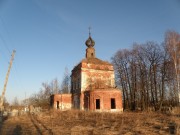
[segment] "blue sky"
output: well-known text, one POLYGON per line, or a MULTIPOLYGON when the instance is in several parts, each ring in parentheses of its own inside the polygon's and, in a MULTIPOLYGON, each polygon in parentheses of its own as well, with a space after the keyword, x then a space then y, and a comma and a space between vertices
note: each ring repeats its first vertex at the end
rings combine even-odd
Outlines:
POLYGON ((180 0, 97 0, 0 0, 0 77, 0 89, 2 90, 11 55, 12 49, 16 50, 15 58, 10 75, 6 94, 6 98, 11 102, 16 97, 23 99, 25 95, 29 96, 33 93, 38 92, 41 87, 41 82, 49 82, 56 77, 61 81, 66 66, 71 73, 71 69, 83 58, 85 57, 85 51, 86 47, 84 43, 88 37, 88 27, 91 26, 92 37, 95 41, 96 56, 101 59, 110 61, 110 59, 117 50, 126 48, 130 48, 133 42, 142 43, 149 41, 155 41, 159 43, 163 42, 164 38, 164 33, 168 30, 174 30, 180 33, 180 0))

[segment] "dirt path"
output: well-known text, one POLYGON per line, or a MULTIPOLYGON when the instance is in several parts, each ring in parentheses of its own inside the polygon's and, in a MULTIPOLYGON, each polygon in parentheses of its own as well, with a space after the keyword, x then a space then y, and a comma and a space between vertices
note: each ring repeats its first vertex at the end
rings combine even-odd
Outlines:
POLYGON ((36 119, 36 116, 32 115, 23 115, 25 116, 21 116, 13 117, 9 118, 2 123, 0 127, 0 134, 3 135, 51 135, 51 130, 44 126, 41 122, 36 119))

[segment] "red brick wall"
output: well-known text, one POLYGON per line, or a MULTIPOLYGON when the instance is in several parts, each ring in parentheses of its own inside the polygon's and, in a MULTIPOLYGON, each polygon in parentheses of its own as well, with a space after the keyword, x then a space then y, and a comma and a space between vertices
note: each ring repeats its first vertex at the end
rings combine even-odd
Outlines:
POLYGON ((51 106, 56 109, 57 109, 57 101, 59 101, 59 109, 64 109, 62 110, 67 109, 71 109, 71 105, 72 107, 71 102, 71 94, 54 94, 56 95, 52 95, 51 98, 52 105, 51 106))
POLYGON ((100 70, 113 71, 114 71, 113 66, 111 65, 106 65, 100 64, 96 63, 98 64, 88 63, 82 63, 82 68, 91 69, 100 70))
POLYGON ((99 111, 122 111, 123 107, 122 106, 122 98, 121 91, 117 89, 113 88, 115 87, 115 83, 114 70, 112 65, 106 62, 96 59, 83 59, 72 71, 71 77, 72 85, 71 91, 73 95, 72 101, 74 106, 75 106, 81 110, 88 109, 95 111, 97 110, 96 107, 96 99, 100 99, 100 107, 99 111), (115 100, 116 109, 111 109, 111 98, 114 98, 115 100), (89 95, 87 95, 87 91, 88 91, 89 91, 89 95), (86 92, 86 95, 83 93, 86 92))
POLYGON ((90 93, 90 110, 91 110, 95 111, 96 109, 96 99, 100 99, 100 109, 96 110, 99 111, 122 111, 123 108, 122 103, 122 96, 121 91, 117 89, 108 90, 104 89, 106 90, 97 90, 99 89, 92 91, 90 93), (115 100, 116 109, 111 109, 111 98, 114 98, 115 100))
POLYGON ((114 79, 115 79, 114 77, 114 73, 113 66, 111 65, 106 65, 94 64, 82 63, 82 72, 81 70, 82 75, 81 78, 82 76, 81 87, 81 91, 91 90, 93 86, 93 89, 102 88, 111 88, 115 86, 114 79))

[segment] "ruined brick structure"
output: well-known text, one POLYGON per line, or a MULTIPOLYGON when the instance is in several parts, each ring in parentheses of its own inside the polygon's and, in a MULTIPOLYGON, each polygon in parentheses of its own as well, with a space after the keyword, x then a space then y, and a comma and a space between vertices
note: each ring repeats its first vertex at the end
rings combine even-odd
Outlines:
POLYGON ((108 62, 104 61, 103 61, 97 58, 96 59, 95 51, 94 47, 95 43, 91 37, 89 33, 89 37, 85 43, 87 47, 86 52, 86 56, 77 66, 76 65, 72 71, 71 78, 71 83, 72 103, 72 107, 76 109, 84 110, 99 111, 121 111, 123 110, 122 103, 122 95, 120 90, 115 88, 115 84, 114 79, 115 81, 113 65, 108 62))
POLYGON ((89 37, 85 43, 87 47, 86 52, 85 59, 84 59, 77 65, 76 65, 72 71, 71 78, 71 94, 56 94, 51 96, 51 107, 64 110, 73 108, 74 109, 86 110, 97 111, 121 111, 123 110, 122 103, 122 95, 120 90, 116 88, 115 87, 115 79, 113 66, 109 62, 103 61, 97 58, 96 59, 94 44, 95 46, 95 43, 91 37, 89 33, 89 37))
POLYGON ((72 108, 71 99, 71 94, 53 94, 55 95, 51 95, 50 100, 50 104, 52 108, 57 109, 64 110, 68 110, 72 108))

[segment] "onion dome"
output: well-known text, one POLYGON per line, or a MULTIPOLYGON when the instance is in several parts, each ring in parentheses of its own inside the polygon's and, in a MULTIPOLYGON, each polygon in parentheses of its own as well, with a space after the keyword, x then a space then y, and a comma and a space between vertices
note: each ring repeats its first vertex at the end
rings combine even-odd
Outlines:
POLYGON ((91 37, 90 35, 88 39, 87 39, 85 43, 87 47, 93 47, 95 44, 95 42, 91 37))

